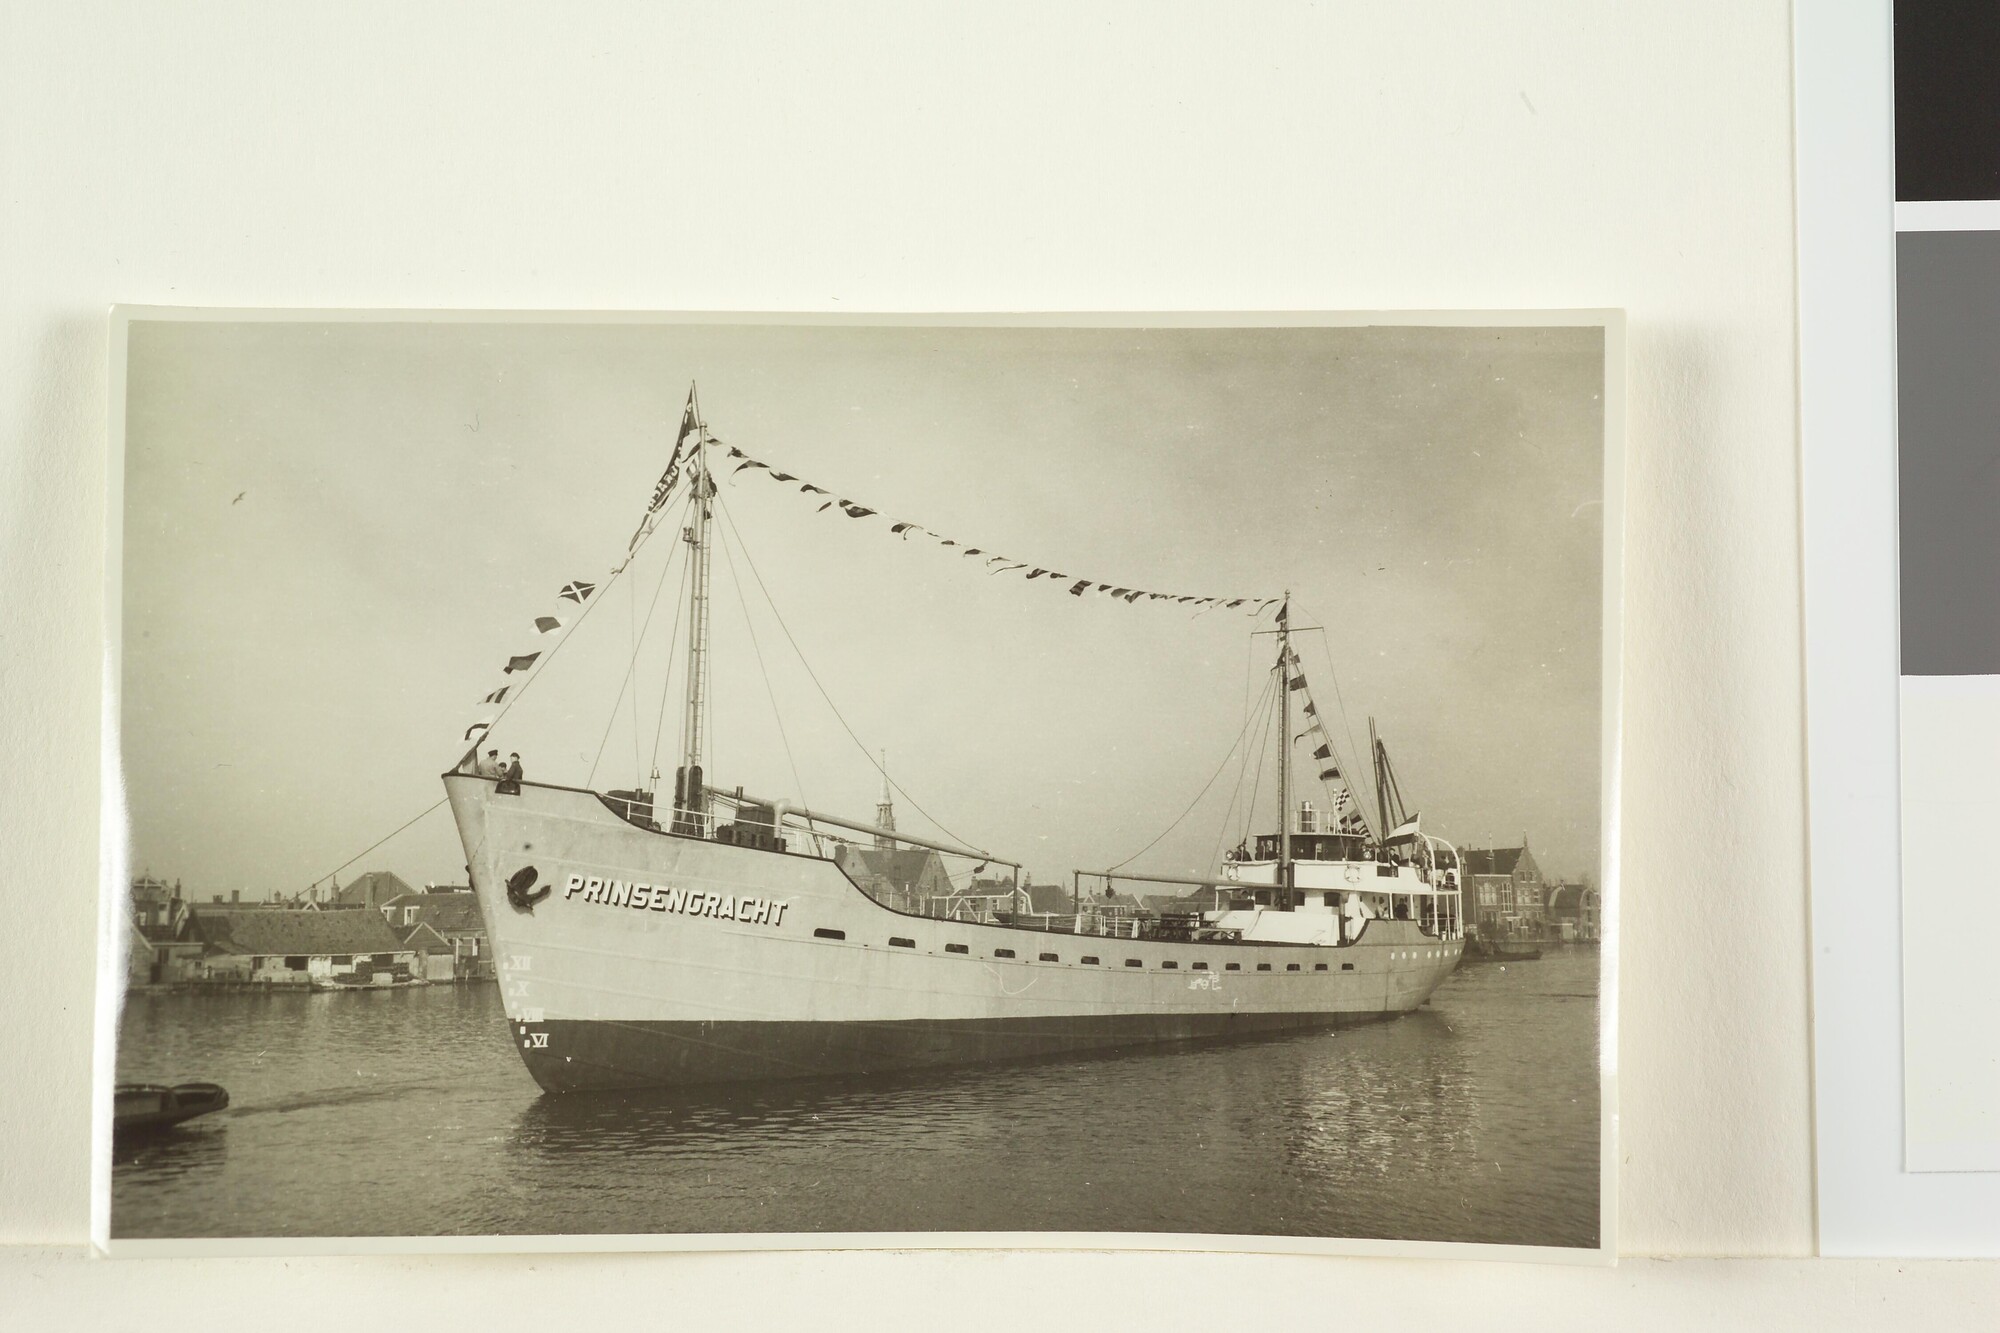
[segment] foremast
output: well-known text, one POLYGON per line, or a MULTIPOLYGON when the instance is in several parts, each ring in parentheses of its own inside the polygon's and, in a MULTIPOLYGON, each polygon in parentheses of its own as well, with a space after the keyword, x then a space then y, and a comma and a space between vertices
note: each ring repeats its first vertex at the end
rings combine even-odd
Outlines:
POLYGON ((676 773, 673 832, 703 837, 708 833, 707 803, 704 785, 704 752, 709 668, 711 537, 712 504, 716 489, 709 470, 707 449, 710 439, 700 412, 698 394, 691 389, 690 400, 698 439, 690 461, 691 518, 681 537, 690 546, 689 583, 690 613, 681 763, 676 773))
POLYGON ((1287 590, 1277 616, 1279 704, 1277 800, 1279 835, 1276 883, 1282 897, 1282 910, 1291 911, 1294 906, 1290 822, 1290 788, 1291 742, 1290 699, 1292 680, 1292 664, 1289 640, 1289 590, 1287 590))

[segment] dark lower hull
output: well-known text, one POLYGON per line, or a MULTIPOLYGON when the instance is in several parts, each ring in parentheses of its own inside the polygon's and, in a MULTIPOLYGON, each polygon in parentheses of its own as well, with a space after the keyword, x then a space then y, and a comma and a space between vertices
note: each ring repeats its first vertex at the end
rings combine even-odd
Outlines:
POLYGON ((927 1068, 1032 1060, 1070 1053, 1180 1042, 1219 1040, 1348 1026, 1395 1017, 1390 1011, 1356 1013, 1131 1015, 1000 1020, 911 1020, 876 1022, 678 1022, 554 1021, 513 1027, 532 1077, 548 1092, 665 1087, 741 1081, 865 1075, 927 1068))

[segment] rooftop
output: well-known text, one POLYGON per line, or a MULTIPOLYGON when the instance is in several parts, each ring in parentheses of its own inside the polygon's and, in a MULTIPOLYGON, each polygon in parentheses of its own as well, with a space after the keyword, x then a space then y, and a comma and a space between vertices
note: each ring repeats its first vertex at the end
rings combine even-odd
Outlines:
POLYGON ((329 912, 283 909, 234 910, 195 904, 190 913, 190 935, 218 953, 252 955, 321 955, 395 952, 404 948, 379 912, 329 912))
POLYGON ((1472 875, 1512 875, 1525 851, 1525 847, 1486 849, 1466 849, 1461 852, 1466 873, 1472 875))
POLYGON ((394 925, 403 927, 405 909, 416 908, 418 913, 416 920, 440 932, 466 933, 483 931, 485 926, 476 895, 470 892, 428 892, 401 895, 380 903, 381 908, 394 913, 394 925))

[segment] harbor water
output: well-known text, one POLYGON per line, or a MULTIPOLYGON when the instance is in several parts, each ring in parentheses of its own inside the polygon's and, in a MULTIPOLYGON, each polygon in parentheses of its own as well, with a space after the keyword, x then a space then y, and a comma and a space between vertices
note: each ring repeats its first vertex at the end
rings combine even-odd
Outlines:
POLYGON ((228 1110, 115 1151, 113 1237, 190 1237, 870 1231, 1116 1231, 1405 1239, 1590 1247, 1599 1239, 1598 953, 1557 949, 1538 961, 1462 967, 1421 1011, 1384 1023, 1308 1035, 869 1079, 725 1086, 673 1093, 542 1096, 512 1048, 496 985, 350 993, 135 993, 124 1008, 118 1055, 121 1082, 220 1081, 233 1098, 228 1110))

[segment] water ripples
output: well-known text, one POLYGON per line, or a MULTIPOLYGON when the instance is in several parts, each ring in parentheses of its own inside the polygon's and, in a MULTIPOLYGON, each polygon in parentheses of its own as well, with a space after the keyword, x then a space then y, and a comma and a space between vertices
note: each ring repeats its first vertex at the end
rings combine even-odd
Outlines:
POLYGON ((802 1231, 1138 1231, 1410 1238, 1589 1247, 1598 1237, 1597 960, 1591 953, 1554 953, 1537 963, 1463 969, 1418 1013, 1370 1026, 1236 1043, 878 1078, 741 1085, 677 1092, 540 1096, 512 1051, 495 987, 431 988, 375 994, 133 996, 120 1031, 121 1080, 214 1079, 231 1089, 233 1107, 148 1143, 120 1148, 113 1167, 115 1236, 514 1234, 802 1231))

